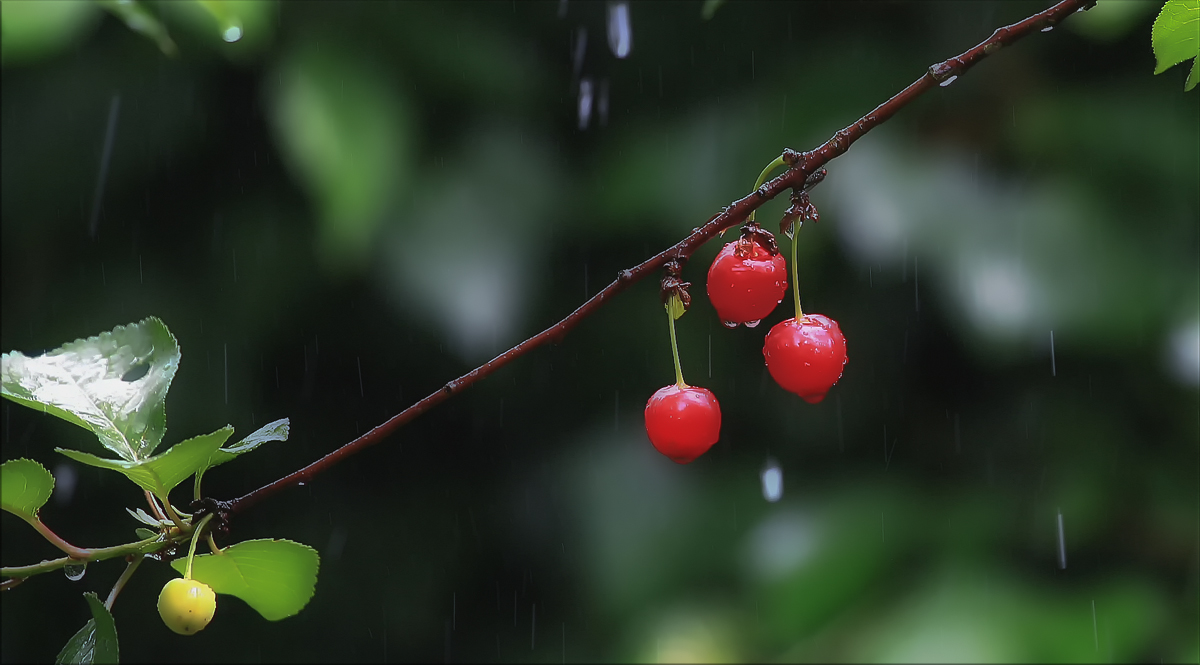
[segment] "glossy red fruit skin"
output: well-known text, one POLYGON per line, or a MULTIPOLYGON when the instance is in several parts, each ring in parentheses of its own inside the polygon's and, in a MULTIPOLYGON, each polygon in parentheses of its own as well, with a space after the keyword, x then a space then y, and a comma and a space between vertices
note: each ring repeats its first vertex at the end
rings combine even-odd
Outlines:
POLYGON ((706 289, 711 302, 723 322, 737 323, 756 322, 770 314, 786 294, 788 285, 786 260, 780 252, 773 254, 757 241, 743 238, 725 245, 714 260, 708 272, 706 289))
POLYGON ((782 388, 798 395, 807 402, 816 404, 823 400, 829 389, 840 379, 847 360, 845 339, 836 321, 819 314, 809 314, 802 317, 799 322, 794 318, 783 321, 773 327, 766 336, 763 349, 766 365, 771 375, 782 388))
POLYGON ((719 438, 721 419, 719 404, 713 393, 704 388, 692 386, 682 388, 673 384, 657 390, 648 401, 645 410, 645 426, 651 442, 658 451, 677 463, 686 465, 708 450, 719 438))

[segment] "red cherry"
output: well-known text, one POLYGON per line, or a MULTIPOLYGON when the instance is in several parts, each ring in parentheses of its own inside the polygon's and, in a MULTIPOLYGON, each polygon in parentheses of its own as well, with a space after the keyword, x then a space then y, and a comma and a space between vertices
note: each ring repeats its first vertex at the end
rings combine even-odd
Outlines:
POLYGON ((645 426, 651 442, 658 451, 677 463, 684 464, 691 462, 710 448, 719 438, 721 419, 719 404, 713 393, 704 388, 691 386, 683 387, 673 384, 657 390, 648 401, 645 411, 645 426))
POLYGON ((771 375, 782 388, 796 394, 809 403, 817 403, 823 400, 827 392, 840 378, 847 360, 845 339, 836 321, 819 314, 807 314, 798 320, 794 318, 783 321, 773 327, 766 337, 763 348, 766 364, 771 375))
POLYGON ((787 292, 787 266, 785 258, 775 249, 773 237, 756 226, 751 232, 745 232, 739 240, 726 244, 718 254, 708 271, 707 290, 710 300, 726 327, 734 327, 741 322, 752 328, 772 312, 787 292))

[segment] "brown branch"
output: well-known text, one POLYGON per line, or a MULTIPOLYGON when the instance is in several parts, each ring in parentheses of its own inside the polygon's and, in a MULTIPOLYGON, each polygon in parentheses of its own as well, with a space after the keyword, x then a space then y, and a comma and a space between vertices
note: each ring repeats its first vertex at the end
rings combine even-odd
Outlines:
POLYGON ((802 153, 786 150, 783 157, 789 169, 749 195, 733 203, 675 245, 634 267, 620 272, 615 280, 562 320, 455 380, 366 433, 305 467, 232 501, 222 502, 209 499, 201 509, 219 513, 221 517, 240 512, 286 487, 304 483, 344 459, 379 442, 403 425, 536 347, 560 340, 583 319, 630 286, 673 260, 685 262, 697 248, 720 232, 742 221, 763 204, 789 189, 803 189, 809 176, 829 161, 846 152, 853 143, 935 85, 946 86, 987 56, 1035 31, 1054 26, 1071 13, 1092 7, 1096 0, 1063 0, 1052 7, 1015 24, 997 29, 988 39, 964 53, 931 66, 922 77, 854 123, 838 132, 828 141, 811 152, 802 153))

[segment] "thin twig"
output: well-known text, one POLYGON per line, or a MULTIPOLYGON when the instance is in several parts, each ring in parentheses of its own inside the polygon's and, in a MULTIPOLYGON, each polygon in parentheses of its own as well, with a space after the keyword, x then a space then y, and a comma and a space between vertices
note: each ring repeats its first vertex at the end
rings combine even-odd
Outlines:
POLYGON ((139 553, 134 555, 123 572, 114 585, 110 593, 105 602, 105 608, 111 611, 113 605, 120 592, 144 559, 144 555, 139 553))
POLYGON ((1055 25, 1071 14, 1095 5, 1095 0, 1065 0, 1018 23, 997 29, 988 39, 964 53, 929 67, 922 77, 814 150, 806 153, 784 152, 783 158, 789 167, 787 171, 764 184, 753 193, 736 201, 676 244, 632 268, 620 271, 616 279, 562 320, 455 380, 366 433, 305 467, 229 502, 213 502, 229 514, 238 513, 286 487, 300 485, 344 459, 383 440, 400 427, 531 350, 546 343, 559 341, 582 320, 618 294, 672 260, 685 261, 697 248, 720 232, 744 220, 767 201, 792 188, 803 188, 809 175, 831 160, 847 151, 853 143, 931 88, 949 83, 966 72, 986 56, 1038 30, 1055 25))

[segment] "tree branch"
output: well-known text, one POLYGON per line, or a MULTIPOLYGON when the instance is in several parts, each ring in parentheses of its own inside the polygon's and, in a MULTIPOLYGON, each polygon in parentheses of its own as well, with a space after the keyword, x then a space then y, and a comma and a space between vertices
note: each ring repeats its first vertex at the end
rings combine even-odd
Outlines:
POLYGON ((583 319, 630 286, 673 260, 684 262, 704 243, 722 231, 741 222, 762 205, 787 190, 803 188, 808 177, 823 165, 847 151, 852 144, 872 129, 887 120, 933 86, 947 86, 985 57, 1035 31, 1052 27, 1071 14, 1094 6, 1096 0, 1063 0, 1052 7, 1015 24, 999 28, 986 40, 964 53, 929 67, 924 75, 897 94, 811 152, 799 153, 786 149, 783 158, 789 169, 749 195, 734 202, 679 242, 635 267, 621 271, 615 280, 562 320, 455 380, 366 433, 307 466, 234 500, 226 502, 207 500, 208 509, 228 515, 238 513, 286 487, 303 484, 342 460, 381 441, 400 427, 536 347, 560 340, 583 319))

